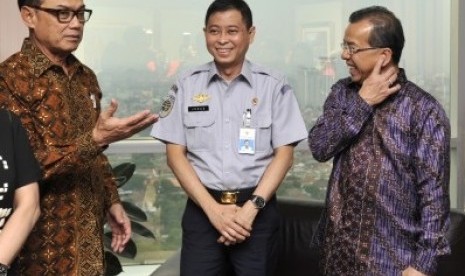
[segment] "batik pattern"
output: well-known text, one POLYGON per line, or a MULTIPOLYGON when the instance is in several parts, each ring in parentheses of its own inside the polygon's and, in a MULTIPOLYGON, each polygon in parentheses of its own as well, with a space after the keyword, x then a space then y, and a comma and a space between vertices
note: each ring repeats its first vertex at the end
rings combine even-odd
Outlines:
POLYGON ((28 133, 31 144, 45 174, 44 179, 40 182, 41 194, 41 216, 25 245, 13 269, 23 275, 102 275, 104 271, 103 229, 105 212, 110 205, 119 201, 116 185, 112 177, 108 162, 101 149, 93 142, 91 132, 99 115, 101 94, 95 74, 71 55, 67 61, 71 66, 67 76, 62 68, 54 64, 33 45, 27 38, 20 52, 12 56, 0 65, 0 104, 19 116, 28 133))
POLYGON ((377 106, 372 107, 365 103, 358 94, 359 87, 348 79, 343 79, 335 84, 324 106, 324 112, 309 133, 309 145, 316 160, 325 161, 333 158, 333 171, 330 177, 326 201, 327 207, 319 227, 316 242, 322 249, 322 270, 325 275, 400 275, 401 271, 411 266, 431 276, 436 270, 438 257, 449 253, 450 249, 445 237, 449 224, 449 206, 450 128, 448 119, 442 107, 433 97, 408 80, 401 68, 397 82, 401 84, 401 90, 377 106))

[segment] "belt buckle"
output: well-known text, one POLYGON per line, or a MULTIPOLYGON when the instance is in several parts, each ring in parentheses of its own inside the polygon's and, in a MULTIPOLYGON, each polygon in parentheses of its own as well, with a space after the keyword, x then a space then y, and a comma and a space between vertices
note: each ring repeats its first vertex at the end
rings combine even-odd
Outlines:
POLYGON ((221 199, 220 199, 222 204, 235 204, 237 201, 237 194, 240 192, 236 191, 223 191, 221 195, 221 199))

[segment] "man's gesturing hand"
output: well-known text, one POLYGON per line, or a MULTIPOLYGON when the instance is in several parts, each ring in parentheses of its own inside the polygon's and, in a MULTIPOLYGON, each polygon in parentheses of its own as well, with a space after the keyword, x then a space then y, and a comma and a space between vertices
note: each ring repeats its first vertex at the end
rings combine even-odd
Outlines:
POLYGON ((142 130, 152 124, 158 121, 158 115, 151 114, 149 110, 142 111, 131 116, 123 118, 112 117, 117 109, 118 105, 116 101, 112 98, 110 105, 106 110, 102 111, 93 130, 92 136, 95 142, 100 146, 104 146, 117 141, 125 139, 142 130))
POLYGON ((379 58, 373 70, 370 75, 363 83, 361 88, 359 94, 369 105, 373 106, 379 104, 391 95, 399 91, 401 87, 400 84, 396 84, 397 75, 398 69, 393 65, 389 65, 384 68, 382 66, 385 58, 379 58))

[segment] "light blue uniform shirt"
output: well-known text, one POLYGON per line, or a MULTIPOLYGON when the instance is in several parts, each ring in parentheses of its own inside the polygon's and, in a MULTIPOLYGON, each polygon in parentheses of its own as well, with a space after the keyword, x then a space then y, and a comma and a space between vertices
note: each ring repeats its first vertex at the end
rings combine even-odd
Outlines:
POLYGON ((221 79, 213 61, 183 73, 170 91, 160 113, 160 118, 151 131, 152 136, 162 141, 187 146, 187 157, 203 184, 207 187, 218 190, 232 190, 253 187, 257 185, 266 168, 273 158, 273 150, 278 147, 298 142, 307 138, 307 131, 295 95, 284 76, 275 72, 246 61, 243 66, 241 74, 229 84, 221 79), (255 154, 238 153, 240 129, 243 125, 243 114, 247 109, 251 109, 250 127, 256 129, 255 154))

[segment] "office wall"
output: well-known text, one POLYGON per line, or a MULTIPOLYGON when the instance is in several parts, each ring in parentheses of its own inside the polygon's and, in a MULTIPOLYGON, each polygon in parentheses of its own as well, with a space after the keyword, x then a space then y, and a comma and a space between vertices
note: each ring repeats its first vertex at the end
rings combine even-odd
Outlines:
POLYGON ((18 50, 24 37, 26 37, 28 33, 21 20, 19 11, 17 7, 17 1, 11 0, 1 0, 0 3, 0 60, 3 61, 7 57, 18 50))

